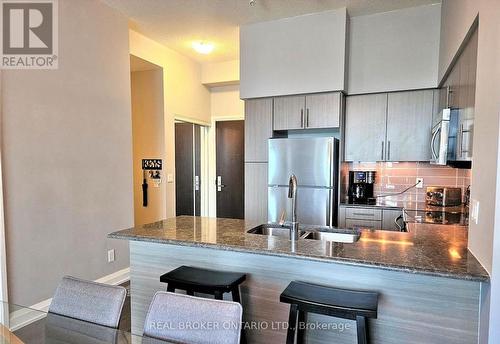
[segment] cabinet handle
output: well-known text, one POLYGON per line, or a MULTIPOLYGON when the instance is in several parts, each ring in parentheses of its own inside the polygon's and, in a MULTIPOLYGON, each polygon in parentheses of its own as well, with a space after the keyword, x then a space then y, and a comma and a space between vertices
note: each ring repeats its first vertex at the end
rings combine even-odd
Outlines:
POLYGON ((464 130, 463 122, 460 127, 460 157, 463 157, 463 153, 469 153, 469 150, 465 150, 463 149, 464 135, 465 133, 469 133, 471 131, 469 130, 464 130))
POLYGON ((301 109, 301 128, 304 128, 304 111, 305 110, 301 109))
POLYGON ((370 216, 372 217, 376 214, 370 213, 359 213, 353 212, 353 215, 358 216, 370 216))
POLYGON ((306 111, 306 128, 310 127, 309 126, 309 108, 307 108, 306 111))
POLYGON ((390 144, 392 142, 388 141, 387 154, 387 160, 389 161, 391 160, 390 155, 391 152, 390 147, 391 147, 390 144))
POLYGON ((460 151, 459 155, 461 159, 463 156, 463 133, 464 135, 463 128, 463 122, 460 126, 460 151))
POLYGON ((384 141, 382 141, 381 148, 381 161, 384 161, 384 141))

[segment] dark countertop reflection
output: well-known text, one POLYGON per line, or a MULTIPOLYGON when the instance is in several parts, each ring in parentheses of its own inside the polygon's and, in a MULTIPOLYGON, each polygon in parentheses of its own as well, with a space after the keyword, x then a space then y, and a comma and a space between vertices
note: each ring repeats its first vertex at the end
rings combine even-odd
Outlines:
POLYGON ((293 243, 287 238, 246 233, 250 229, 260 224, 238 219, 222 219, 199 217, 182 216, 112 233, 107 236, 111 238, 228 250, 232 251, 271 255, 355 265, 459 279, 478 281, 489 281, 489 275, 467 248, 468 240, 468 232, 466 227, 457 225, 444 225, 412 223, 408 224, 409 233, 377 230, 362 230, 360 239, 354 243, 342 243, 303 239, 293 243))

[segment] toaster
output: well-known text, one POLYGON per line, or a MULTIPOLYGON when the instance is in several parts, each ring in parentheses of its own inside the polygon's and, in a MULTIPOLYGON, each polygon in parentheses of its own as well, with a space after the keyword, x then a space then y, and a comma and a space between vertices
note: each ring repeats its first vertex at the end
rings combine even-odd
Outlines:
POLYGON ((448 206, 457 206, 462 204, 462 192, 461 188, 455 187, 439 187, 433 186, 431 187, 427 187, 426 192, 426 203, 427 205, 447 207, 448 206))

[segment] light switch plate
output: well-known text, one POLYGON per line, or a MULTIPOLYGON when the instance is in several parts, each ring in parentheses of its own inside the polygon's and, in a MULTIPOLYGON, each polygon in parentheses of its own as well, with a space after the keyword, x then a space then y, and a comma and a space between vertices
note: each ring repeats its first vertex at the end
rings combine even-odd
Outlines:
POLYGON ((417 183, 416 188, 423 188, 424 182, 423 178, 416 178, 416 183, 415 181, 416 185, 417 183))
POLYGON ((471 201, 471 214, 470 212, 471 220, 476 224, 478 224, 479 220, 479 203, 477 200, 473 199, 471 201))
POLYGON ((108 263, 113 262, 115 259, 115 250, 113 249, 109 249, 107 253, 108 253, 108 263))
POLYGON ((173 183, 173 174, 169 174, 171 173, 167 174, 167 182, 169 183, 173 183))

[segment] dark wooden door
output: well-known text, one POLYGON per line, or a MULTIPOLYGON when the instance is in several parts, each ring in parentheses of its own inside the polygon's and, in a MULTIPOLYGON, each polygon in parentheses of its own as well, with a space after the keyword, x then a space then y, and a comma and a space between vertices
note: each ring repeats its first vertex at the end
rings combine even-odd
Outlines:
POLYGON ((201 165, 200 161, 201 145, 200 137, 201 133, 201 126, 189 123, 175 123, 175 140, 176 182, 176 215, 193 215, 200 216, 201 212, 201 165))
POLYGON ((244 218, 244 121, 220 121, 216 123, 216 164, 217 202, 216 206, 217 210, 217 217, 226 218, 244 218))
POLYGON ((193 166, 193 158, 194 154, 193 145, 193 125, 188 123, 175 123, 175 172, 176 176, 175 180, 176 196, 176 215, 194 215, 194 190, 193 177, 194 173, 193 166))

